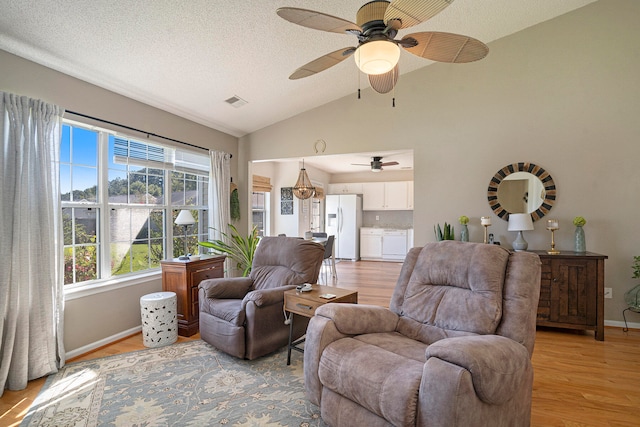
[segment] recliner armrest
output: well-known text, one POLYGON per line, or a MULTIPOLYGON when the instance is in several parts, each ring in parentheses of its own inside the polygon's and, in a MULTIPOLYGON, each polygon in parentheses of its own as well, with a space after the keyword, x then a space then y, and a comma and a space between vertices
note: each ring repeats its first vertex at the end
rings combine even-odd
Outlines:
POLYGON ((398 322, 399 316, 385 307, 359 304, 329 303, 317 308, 315 314, 321 316, 331 319, 334 323, 337 330, 341 333, 347 335, 353 335, 395 331, 398 322))
POLYGON ((468 336, 443 339, 432 344, 426 349, 426 356, 427 360, 432 357, 440 359, 464 368, 470 373, 476 393, 481 400, 490 404, 501 404, 509 400, 520 387, 521 383, 527 377, 526 373, 531 365, 528 351, 523 345, 506 337, 494 335, 483 335, 481 336, 468 336))
POLYGON ((235 277, 233 278, 220 278, 203 280, 199 285, 199 289, 204 290, 206 298, 225 299, 243 299, 251 287, 253 283, 252 279, 245 277, 235 277))
POLYGON ((254 290, 248 293, 244 297, 242 304, 244 308, 249 301, 253 302, 256 306, 261 307, 284 302, 284 292, 295 288, 295 284, 273 288, 254 290))

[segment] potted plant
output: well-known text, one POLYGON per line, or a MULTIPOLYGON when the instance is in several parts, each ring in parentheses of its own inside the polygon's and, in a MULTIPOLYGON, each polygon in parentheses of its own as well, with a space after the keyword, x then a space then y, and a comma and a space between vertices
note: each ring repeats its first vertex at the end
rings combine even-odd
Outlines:
MULTIPOLYGON (((640 312, 640 285, 637 285, 633 288, 624 294, 624 298, 626 303, 633 311, 640 312)), ((633 273, 632 278, 636 279, 640 278, 640 256, 633 256, 634 261, 632 267, 633 273)))
POLYGON ((221 231, 226 240, 215 240, 203 242, 198 242, 198 245, 211 249, 216 253, 225 255, 234 261, 238 270, 242 271, 242 276, 246 277, 250 273, 254 254, 260 239, 258 235, 257 227, 254 226, 247 237, 241 236, 235 226, 228 224, 231 231, 230 235, 221 231))
POLYGON ((437 226, 434 226, 434 230, 435 236, 437 241, 448 240, 455 240, 454 228, 452 225, 445 222, 442 229, 439 223, 437 226))

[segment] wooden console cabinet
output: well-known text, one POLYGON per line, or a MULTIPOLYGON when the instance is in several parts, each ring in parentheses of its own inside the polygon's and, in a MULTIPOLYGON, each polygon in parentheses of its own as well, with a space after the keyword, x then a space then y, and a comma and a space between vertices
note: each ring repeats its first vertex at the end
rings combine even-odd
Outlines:
POLYGON ((182 336, 191 336, 199 331, 199 314, 198 285, 203 280, 213 278, 220 278, 224 276, 224 264, 225 256, 203 257, 196 261, 182 261, 177 259, 161 261, 162 271, 162 285, 163 291, 176 292, 177 298, 178 334, 182 336))
POLYGON ((557 255, 550 255, 545 251, 531 251, 539 255, 542 263, 540 297, 537 314, 537 325, 542 326, 586 330, 593 330, 595 334, 595 340, 604 341, 604 262, 608 257, 604 255, 588 252, 580 254, 573 252, 562 252, 557 255))

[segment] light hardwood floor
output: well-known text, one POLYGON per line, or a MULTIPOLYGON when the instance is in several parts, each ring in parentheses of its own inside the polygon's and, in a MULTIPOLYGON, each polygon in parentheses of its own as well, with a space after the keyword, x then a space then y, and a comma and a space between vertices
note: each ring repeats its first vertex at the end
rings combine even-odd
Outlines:
MULTIPOLYGON (((534 373, 533 400, 531 426, 611 426, 640 426, 640 330, 632 330, 625 333, 619 328, 606 327, 604 342, 596 341, 592 332, 579 332, 549 329, 538 329, 533 359, 534 373)), ((400 263, 366 262, 338 262, 337 267, 338 279, 337 286, 358 290, 359 303, 388 306, 390 297, 401 267, 400 263)), ((26 391, 6 391, 0 401, 0 426, 17 426, 44 383, 44 378, 29 383, 26 391)), ((141 333, 73 360, 84 360, 143 349, 141 333)), ((200 338, 198 334, 190 338, 179 337, 179 342, 200 338)))

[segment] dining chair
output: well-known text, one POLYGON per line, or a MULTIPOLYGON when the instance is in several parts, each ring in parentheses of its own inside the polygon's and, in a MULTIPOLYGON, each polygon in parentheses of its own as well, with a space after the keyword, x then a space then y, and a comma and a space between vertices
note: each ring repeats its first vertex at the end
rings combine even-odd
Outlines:
POLYGON ((338 281, 337 272, 335 266, 335 259, 334 248, 335 236, 331 235, 327 237, 325 244, 325 251, 323 261, 323 280, 325 285, 329 284, 328 283, 328 276, 327 269, 330 269, 332 278, 335 285, 338 281))

